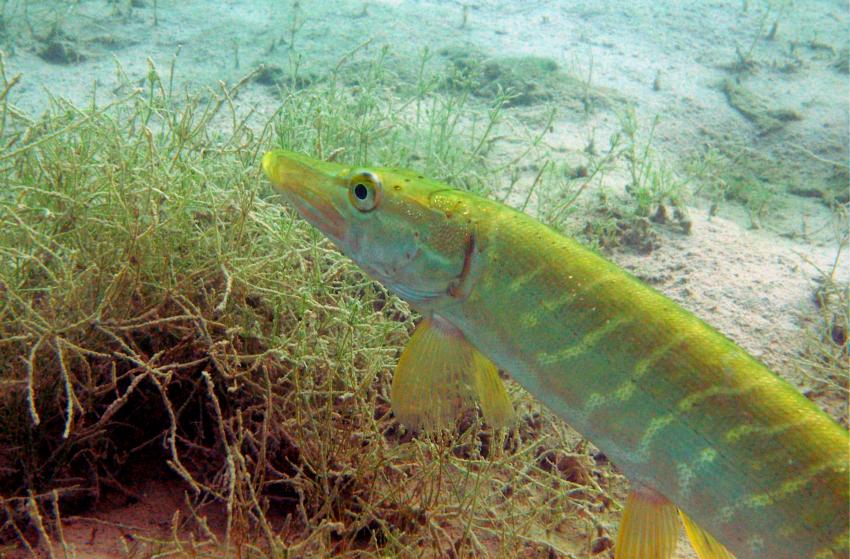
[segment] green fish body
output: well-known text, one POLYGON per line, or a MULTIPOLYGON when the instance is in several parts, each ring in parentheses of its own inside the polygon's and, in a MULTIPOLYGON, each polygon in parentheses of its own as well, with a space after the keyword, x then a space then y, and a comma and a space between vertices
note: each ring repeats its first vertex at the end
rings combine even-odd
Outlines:
POLYGON ((267 175, 292 205, 375 278, 407 300, 426 317, 402 357, 393 386, 393 408, 404 423, 426 425, 443 423, 468 399, 477 399, 490 423, 504 423, 511 411, 492 361, 611 458, 634 484, 616 546, 617 559, 669 559, 675 546, 679 514, 701 559, 731 557, 785 559, 848 557, 849 433, 787 383, 714 329, 602 257, 526 215, 500 204, 399 169, 354 169, 279 150, 268 153, 262 162, 267 175))

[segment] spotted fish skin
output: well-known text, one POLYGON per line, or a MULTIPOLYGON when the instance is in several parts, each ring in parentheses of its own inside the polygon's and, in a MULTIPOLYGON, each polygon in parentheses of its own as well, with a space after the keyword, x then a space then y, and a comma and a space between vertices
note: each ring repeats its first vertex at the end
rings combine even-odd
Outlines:
POLYGON ((701 527, 740 559, 845 559, 850 555, 848 525, 850 438, 847 431, 788 384, 707 324, 605 259, 528 216, 506 206, 401 169, 356 169, 277 149, 263 156, 263 169, 288 202, 372 276, 400 294, 426 316, 451 326, 452 336, 465 339, 609 456, 645 496, 672 501, 691 520, 685 525, 701 527))
POLYGON ((470 341, 529 391, 606 453, 630 478, 653 488, 678 506, 740 558, 846 558, 848 554, 848 432, 787 383, 710 326, 595 253, 521 213, 485 200, 468 198, 469 214, 480 214, 467 297, 446 304, 439 312, 464 332, 470 341))

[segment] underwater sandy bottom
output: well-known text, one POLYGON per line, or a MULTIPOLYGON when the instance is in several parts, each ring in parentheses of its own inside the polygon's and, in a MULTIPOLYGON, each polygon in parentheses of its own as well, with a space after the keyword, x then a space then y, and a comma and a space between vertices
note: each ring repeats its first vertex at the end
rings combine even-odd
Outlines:
MULTIPOLYGON (((413 68, 416 51, 426 44, 432 49, 473 45, 491 54, 546 55, 579 74, 592 73, 594 83, 616 91, 631 100, 644 123, 661 114, 656 149, 672 162, 682 161, 708 137, 727 135, 749 143, 752 149, 769 157, 787 156, 781 163, 809 178, 828 174, 821 161, 792 146, 847 161, 847 75, 831 71, 817 48, 797 47, 805 65, 791 75, 777 71, 790 42, 847 45, 848 8, 842 2, 812 2, 796 6, 779 28, 776 42, 757 45, 765 66, 753 75, 748 86, 778 105, 801 111, 804 119, 764 136, 730 104, 718 86, 726 72, 720 66, 735 60, 735 48, 747 48, 758 25, 759 12, 740 16, 740 2, 720 2, 658 7, 651 1, 600 6, 595 2, 478 2, 470 4, 465 26, 460 2, 371 2, 361 18, 364 2, 301 2, 306 21, 299 35, 299 48, 308 54, 303 64, 316 71, 328 67, 367 36, 375 40, 366 50, 373 55, 385 43, 397 59, 413 68)), ((629 250, 615 251, 610 258, 719 329, 798 387, 808 380, 793 365, 803 340, 800 315, 811 306, 818 270, 829 270, 835 262, 837 245, 829 230, 830 210, 816 199, 786 195, 758 229, 752 227, 746 212, 732 203, 711 217, 706 201, 692 200, 692 234, 685 236, 661 227, 658 247, 647 256, 629 250), (806 226, 809 236, 798 234, 806 226)), ((177 88, 215 86, 216 80, 232 81, 256 63, 285 63, 284 49, 266 55, 267 45, 286 25, 285 9, 273 2, 159 2, 158 25, 153 28, 149 9, 139 9, 131 20, 109 17, 105 3, 83 4, 81 30, 93 40, 85 45, 88 60, 74 65, 49 64, 24 45, 6 58, 9 71, 25 73, 17 104, 35 114, 49 93, 85 103, 96 81, 100 103, 114 96, 115 56, 131 78, 143 79, 148 55, 163 72, 180 46, 175 75, 177 88), (115 48, 102 48, 106 36, 114 37, 115 48)), ((122 538, 131 554, 140 545, 128 535, 137 532, 168 540, 174 511, 184 505, 179 483, 149 481, 131 490, 141 498, 136 504, 104 503, 92 513, 65 519, 65 537, 80 557, 124 557, 122 538)), ((558 116, 545 140, 555 150, 582 150, 591 137, 603 145, 618 123, 608 111, 586 117, 567 113, 558 116)), ((280 102, 267 87, 250 83, 235 102, 268 116, 280 102)), ((831 395, 817 402, 834 416, 846 418, 846 401, 831 395)), ((836 278, 850 279, 850 262, 845 251, 836 267, 836 278)), ((511 200, 522 199, 535 174, 523 171, 520 189, 511 200)), ((537 121, 541 111, 533 107, 515 109, 517 117, 537 121)), ((212 531, 221 528, 222 510, 210 510, 212 531)), ((612 188, 621 188, 628 177, 612 173, 612 188)), ((678 557, 695 557, 682 543, 678 557)), ((622 500, 626 486, 623 481, 615 491, 622 500)), ((506 148, 505 156, 524 147, 516 145, 506 148)), ((583 542, 584 534, 566 534, 583 542)))

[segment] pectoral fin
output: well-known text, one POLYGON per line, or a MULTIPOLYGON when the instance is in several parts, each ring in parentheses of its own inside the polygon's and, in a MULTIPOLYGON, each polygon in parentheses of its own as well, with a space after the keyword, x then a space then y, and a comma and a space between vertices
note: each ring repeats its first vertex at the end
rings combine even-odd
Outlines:
POLYGON ((671 559, 675 551, 678 535, 677 509, 675 505, 655 490, 637 484, 629 494, 617 538, 615 552, 615 559, 671 559))
POLYGON ((404 351, 396 368, 391 389, 392 408, 397 418, 404 424, 413 429, 436 429, 452 425, 462 412, 478 403, 487 422, 496 428, 506 425, 513 415, 512 406, 496 367, 471 344, 458 329, 442 319, 436 317, 424 321, 417 327, 404 351))
POLYGON ((734 556, 721 544, 689 518, 684 512, 679 511, 684 526, 689 539, 695 551, 700 559, 734 559, 734 556))

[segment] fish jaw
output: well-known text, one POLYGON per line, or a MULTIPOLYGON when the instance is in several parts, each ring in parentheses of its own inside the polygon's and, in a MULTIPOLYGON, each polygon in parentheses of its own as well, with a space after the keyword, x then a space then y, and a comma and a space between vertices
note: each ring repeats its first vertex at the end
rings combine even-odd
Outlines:
POLYGON ((271 150, 262 157, 262 167, 273 186, 304 218, 338 244, 343 244, 348 232, 348 221, 342 213, 340 205, 345 199, 345 185, 334 172, 336 165, 326 163, 327 169, 320 168, 307 162, 304 156, 283 150, 271 150))

